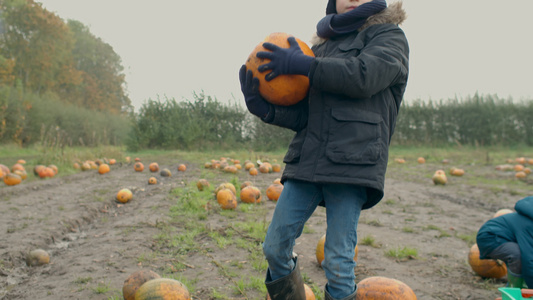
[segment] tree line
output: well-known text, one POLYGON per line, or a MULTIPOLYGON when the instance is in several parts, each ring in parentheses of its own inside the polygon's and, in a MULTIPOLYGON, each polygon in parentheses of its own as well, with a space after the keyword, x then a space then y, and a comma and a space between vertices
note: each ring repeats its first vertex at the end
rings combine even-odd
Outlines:
MULTIPOLYGON (((0 143, 15 143, 25 146, 37 145, 52 146, 78 146, 123 145, 133 151, 145 149, 169 149, 192 150, 242 149, 271 151, 286 149, 294 135, 293 131, 264 123, 247 111, 242 102, 225 104, 203 93, 194 93, 192 99, 177 101, 173 98, 148 99, 136 113, 116 115, 106 111, 101 112, 64 103, 54 94, 29 93, 18 87, 0 86, 0 99, 6 99, 5 105, 0 106, 0 143)), ((437 146, 459 145, 482 146, 533 146, 533 101, 514 101, 490 95, 482 96, 476 94, 472 97, 435 101, 403 101, 392 140, 392 145, 437 146)))
MULTIPOLYGON (((87 26, 76 20, 63 21, 60 17, 44 9, 41 4, 30 0, 0 0, 0 86, 21 88, 26 92, 40 95, 55 94, 62 102, 101 112, 105 111, 115 114, 132 111, 131 102, 126 92, 126 84, 121 59, 111 46, 92 34, 87 26)), ((7 99, 0 97, 0 115, 6 105, 7 99)))

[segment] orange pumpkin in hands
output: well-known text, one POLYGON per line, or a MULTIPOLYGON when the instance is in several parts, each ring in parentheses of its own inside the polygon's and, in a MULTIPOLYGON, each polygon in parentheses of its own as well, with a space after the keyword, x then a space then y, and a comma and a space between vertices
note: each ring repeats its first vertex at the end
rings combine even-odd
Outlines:
MULTIPOLYGON (((247 69, 253 71, 253 76, 259 78, 259 92, 267 101, 273 104, 285 106, 292 105, 304 99, 309 89, 309 77, 301 75, 280 75, 270 81, 266 81, 265 76, 271 70, 261 73, 257 70, 259 66, 269 62, 270 60, 256 57, 257 52, 270 51, 263 47, 263 43, 268 42, 283 48, 289 48, 290 45, 287 39, 292 36, 286 33, 277 32, 271 34, 264 39, 264 41, 257 45, 249 56, 245 64, 247 69)), ((300 39, 296 38, 298 44, 305 55, 314 56, 313 51, 300 39)))

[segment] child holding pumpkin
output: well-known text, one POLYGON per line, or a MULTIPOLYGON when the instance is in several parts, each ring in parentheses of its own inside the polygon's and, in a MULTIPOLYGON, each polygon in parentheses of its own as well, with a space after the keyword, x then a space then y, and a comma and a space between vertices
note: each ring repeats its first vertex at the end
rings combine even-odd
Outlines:
POLYGON ((384 180, 388 159, 388 150, 402 98, 407 84, 409 47, 404 33, 398 26, 406 17, 400 1, 387 6, 385 0, 328 0, 326 15, 317 25, 317 34, 312 47, 315 57, 304 55, 294 38, 289 38, 290 49, 267 43, 262 44, 268 51, 258 52, 257 57, 270 59, 268 63, 261 65, 258 70, 266 73, 267 82, 282 74, 298 74, 308 76, 311 87, 306 98, 293 106, 279 106, 268 103, 258 92, 259 81, 244 65, 239 72, 241 87, 248 110, 267 123, 291 129, 296 132, 284 158, 286 165, 282 178, 284 189, 279 199, 262 248, 269 264, 265 283, 271 299, 305 299, 303 283, 298 266, 298 258, 292 256, 295 240, 301 235, 304 225, 319 204, 326 207, 327 227, 323 266, 328 282, 325 287, 325 299, 356 299, 354 250, 357 243, 357 224, 361 210, 371 208, 382 199, 384 192, 384 180))
POLYGON ((515 205, 515 212, 505 214, 492 219, 483 224, 477 235, 476 241, 480 251, 480 259, 500 259, 506 263, 507 269, 508 286, 513 287, 522 288, 533 287, 533 196, 529 196, 518 201, 515 205))

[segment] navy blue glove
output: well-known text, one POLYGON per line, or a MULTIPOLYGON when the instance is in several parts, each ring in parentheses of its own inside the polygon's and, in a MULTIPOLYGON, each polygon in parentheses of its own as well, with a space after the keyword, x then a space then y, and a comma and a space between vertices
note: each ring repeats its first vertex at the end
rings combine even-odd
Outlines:
POLYGON ((304 54, 295 38, 290 36, 288 40, 290 47, 288 48, 283 48, 271 43, 263 43, 263 47, 271 51, 261 51, 256 54, 257 57, 271 60, 271 61, 258 67, 258 72, 263 72, 269 70, 273 70, 265 76, 266 81, 269 81, 280 75, 287 74, 295 74, 308 76, 311 64, 315 58, 304 54))
POLYGON ((268 103, 259 93, 259 79, 253 76, 253 72, 250 70, 247 71, 245 64, 239 69, 239 77, 241 86, 241 90, 244 96, 246 105, 249 111, 260 118, 265 119, 269 112, 271 104, 268 103))

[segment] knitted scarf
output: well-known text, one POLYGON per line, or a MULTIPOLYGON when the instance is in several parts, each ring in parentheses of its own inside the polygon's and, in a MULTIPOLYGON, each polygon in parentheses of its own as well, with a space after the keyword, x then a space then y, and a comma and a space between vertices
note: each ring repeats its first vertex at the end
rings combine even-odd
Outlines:
POLYGON ((335 36, 353 32, 357 30, 366 22, 367 18, 384 10, 387 7, 386 0, 375 0, 365 3, 352 10, 342 14, 336 14, 334 13, 326 15, 323 19, 321 19, 317 25, 317 36, 324 38, 330 38, 335 36))

